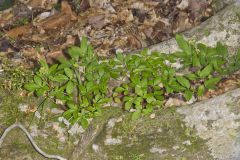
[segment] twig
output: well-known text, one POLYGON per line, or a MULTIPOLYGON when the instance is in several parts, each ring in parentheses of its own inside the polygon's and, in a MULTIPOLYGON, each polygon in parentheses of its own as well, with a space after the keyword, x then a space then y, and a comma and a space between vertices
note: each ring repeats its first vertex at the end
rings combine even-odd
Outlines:
POLYGON ((20 124, 16 123, 10 126, 6 129, 5 130, 2 135, 0 139, 0 149, 4 139, 9 132, 15 128, 19 128, 20 129, 24 132, 31 143, 35 150, 43 156, 50 159, 64 160, 68 160, 67 159, 62 157, 58 155, 50 155, 41 150, 36 144, 36 143, 33 139, 29 132, 27 131, 25 127, 20 124))

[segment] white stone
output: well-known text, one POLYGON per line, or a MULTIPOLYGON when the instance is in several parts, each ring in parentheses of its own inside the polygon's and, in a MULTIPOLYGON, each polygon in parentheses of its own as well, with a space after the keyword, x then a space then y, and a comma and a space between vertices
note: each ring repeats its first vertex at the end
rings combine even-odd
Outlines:
POLYGON ((177 146, 173 146, 172 148, 175 150, 179 149, 181 147, 177 146))
POLYGON ((19 104, 18 108, 19 108, 21 112, 27 112, 28 108, 28 105, 26 104, 19 104))
POLYGON ((70 128, 72 129, 68 130, 68 133, 72 135, 81 134, 79 133, 83 133, 86 131, 81 127, 83 126, 81 126, 77 123, 76 123, 70 128))
POLYGON ((152 147, 150 150, 151 153, 156 153, 161 154, 167 151, 166 149, 156 148, 157 147, 152 147))
POLYGON ((180 4, 177 5, 177 8, 181 9, 179 10, 183 10, 186 9, 189 5, 189 0, 182 0, 180 4))
POLYGON ((185 140, 187 141, 182 142, 182 144, 187 145, 188 145, 188 146, 192 144, 190 140, 185 140))
POLYGON ((99 146, 97 144, 93 144, 92 147, 92 149, 96 152, 100 151, 99 150, 99 146))
POLYGON ((107 128, 113 128, 115 126, 116 120, 115 118, 111 118, 108 122, 107 124, 107 128))
POLYGON ((113 138, 107 138, 104 142, 105 145, 117 145, 122 143, 122 140, 121 139, 113 138))
POLYGON ((40 119, 41 118, 41 114, 38 112, 40 111, 36 111, 34 115, 35 115, 36 118, 40 119))

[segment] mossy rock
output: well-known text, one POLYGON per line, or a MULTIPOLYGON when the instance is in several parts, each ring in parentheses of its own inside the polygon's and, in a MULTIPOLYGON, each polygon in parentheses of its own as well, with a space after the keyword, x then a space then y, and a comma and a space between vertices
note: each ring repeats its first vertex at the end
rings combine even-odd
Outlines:
MULTIPOLYGON (((126 113, 122 115, 117 116, 110 119, 101 132, 95 139, 87 149, 81 156, 84 160, 100 160, 104 159, 119 160, 158 160, 193 159, 213 159, 210 154, 207 147, 202 139, 195 135, 195 132, 191 129, 187 128, 182 120, 182 116, 177 113, 172 107, 171 109, 167 109, 159 110, 155 112, 155 118, 146 117, 142 117, 141 119, 134 121, 131 120, 131 115, 126 113)), ((72 159, 77 159, 80 157, 72 157, 72 159)))

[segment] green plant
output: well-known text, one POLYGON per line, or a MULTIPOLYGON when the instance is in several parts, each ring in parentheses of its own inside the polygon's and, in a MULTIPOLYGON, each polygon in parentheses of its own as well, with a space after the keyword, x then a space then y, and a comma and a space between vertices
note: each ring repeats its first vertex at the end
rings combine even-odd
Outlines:
POLYGON ((161 79, 160 74, 162 68, 167 66, 163 63, 166 57, 165 54, 155 53, 148 55, 146 49, 137 55, 125 55, 118 53, 115 60, 121 64, 123 64, 122 69, 122 76, 127 76, 128 82, 124 83, 120 86, 115 89, 113 95, 115 102, 119 102, 124 101, 124 109, 129 111, 131 109, 136 109, 131 118, 136 119, 143 113, 146 115, 152 112, 154 106, 161 106, 164 99, 163 95, 164 91, 163 92, 163 87, 160 86, 161 79))
POLYGON ((130 153, 130 156, 132 160, 141 160, 144 156, 144 154, 140 154, 140 155, 132 153, 130 153))
POLYGON ((80 47, 73 46, 68 49, 68 53, 71 58, 70 60, 64 59, 59 59, 60 63, 49 66, 44 59, 40 61, 41 66, 38 72, 36 73, 32 82, 25 85, 25 88, 30 91, 32 91, 38 96, 43 96, 48 99, 61 104, 66 107, 65 111, 63 115, 72 123, 79 122, 84 127, 88 127, 88 119, 98 116, 101 112, 100 107, 110 101, 110 98, 106 96, 108 92, 107 87, 108 82, 111 77, 111 68, 107 63, 102 61, 100 62, 97 56, 94 54, 91 46, 87 44, 86 38, 83 38, 80 47))
POLYGON ((24 84, 29 82, 31 80, 31 76, 32 72, 31 71, 24 68, 23 66, 14 64, 6 58, 5 57, 1 57, 0 78, 1 83, 0 86, 1 88, 11 90, 19 90, 23 88, 24 84))
POLYGON ((113 59, 101 59, 94 53, 92 48, 87 42, 86 38, 82 39, 80 47, 73 46, 68 49, 69 59, 59 59, 59 63, 49 66, 44 59, 40 61, 41 68, 35 74, 32 82, 25 85, 26 89, 33 92, 38 96, 42 96, 58 104, 61 104, 65 110, 63 115, 72 123, 78 122, 84 127, 88 127, 88 120, 101 114, 101 107, 112 101, 123 105, 124 110, 135 112, 131 115, 133 120, 138 119, 142 114, 147 115, 153 111, 155 107, 161 107, 168 98, 175 95, 181 95, 188 101, 195 97, 201 97, 207 90, 216 88, 217 84, 221 79, 234 72, 240 69, 240 49, 236 55, 228 55, 227 48, 220 43, 217 43, 216 47, 209 47, 202 44, 184 40, 183 36, 177 35, 176 40, 181 50, 171 54, 167 54, 155 52, 149 53, 146 49, 138 54, 129 54, 127 55, 119 53, 113 59), (110 80, 119 79, 125 79, 121 84, 114 88, 113 92, 108 90, 110 80), (174 63, 179 63, 182 67, 178 68, 174 68, 174 63))
POLYGON ((228 53, 227 47, 222 45, 219 41, 215 47, 209 47, 203 44, 199 43, 198 44, 194 43, 190 43, 184 40, 182 36, 177 35, 176 40, 178 44, 182 51, 173 53, 171 56, 175 56, 183 65, 183 68, 188 72, 184 76, 189 80, 191 84, 194 84, 192 90, 197 92, 197 96, 202 96, 206 90, 215 88, 217 83, 224 77, 228 74, 230 74, 240 69, 240 52, 234 55, 230 56, 228 53))
POLYGON ((15 21, 13 25, 14 27, 19 26, 25 25, 29 24, 29 18, 25 17, 24 17, 20 19, 19 18, 16 22, 15 21))

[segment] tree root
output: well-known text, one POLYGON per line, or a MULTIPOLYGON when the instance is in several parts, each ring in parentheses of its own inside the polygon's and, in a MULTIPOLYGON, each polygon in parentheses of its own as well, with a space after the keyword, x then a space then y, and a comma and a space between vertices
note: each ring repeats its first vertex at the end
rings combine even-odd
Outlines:
POLYGON ((50 155, 41 150, 36 144, 36 143, 33 139, 29 132, 27 131, 25 127, 18 123, 16 123, 10 126, 6 129, 5 130, 2 135, 0 139, 0 148, 1 148, 3 141, 6 136, 9 132, 15 128, 18 128, 22 130, 26 135, 28 139, 31 143, 33 147, 38 153, 47 158, 52 159, 63 160, 67 160, 67 159, 62 157, 58 155, 50 155))

